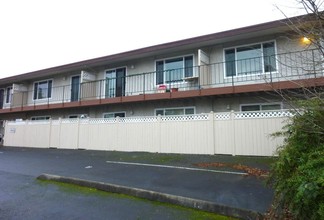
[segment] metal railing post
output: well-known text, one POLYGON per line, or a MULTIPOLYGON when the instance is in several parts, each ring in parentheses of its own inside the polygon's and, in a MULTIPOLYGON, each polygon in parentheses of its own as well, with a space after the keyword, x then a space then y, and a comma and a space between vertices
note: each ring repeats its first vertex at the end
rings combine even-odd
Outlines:
POLYGON ((22 98, 21 105, 21 109, 23 109, 24 96, 24 92, 22 92, 22 98))
POLYGON ((200 91, 201 87, 200 80, 201 80, 200 75, 201 77, 201 67, 199 64, 198 69, 198 82, 197 82, 198 84, 198 88, 200 91))
POLYGON ((145 80, 145 76, 146 74, 144 72, 143 77, 143 94, 145 94, 145 82, 146 84, 145 80))
POLYGON ((65 91, 65 86, 63 86, 62 97, 62 103, 64 103, 64 99, 65 91))
POLYGON ((82 85, 83 84, 79 83, 79 90, 78 99, 79 103, 81 100, 82 89, 82 85))
POLYGON ((126 76, 123 76, 122 79, 122 96, 126 96, 126 92, 125 88, 126 82, 126 76))
POLYGON ((274 82, 273 81, 272 72, 271 57, 271 54, 269 57, 270 73, 270 83, 274 82))
POLYGON ((169 77, 169 93, 171 90, 171 71, 168 71, 169 77))
POLYGON ((314 50, 312 50, 312 63, 314 74, 315 79, 316 77, 316 72, 315 61, 314 54, 314 50))
MULTIPOLYGON (((232 83, 232 87, 234 87, 234 74, 233 69, 231 75, 232 83)), ((236 59, 235 61, 231 61, 234 62, 235 67, 236 65, 236 61, 237 63, 236 59)), ((237 69, 235 68, 235 72, 237 72, 237 69)))
POLYGON ((103 89, 101 88, 102 86, 102 81, 104 80, 100 80, 99 83, 99 98, 101 101, 102 97, 101 91, 103 89))
POLYGON ((49 105, 49 88, 46 89, 47 105, 49 105))

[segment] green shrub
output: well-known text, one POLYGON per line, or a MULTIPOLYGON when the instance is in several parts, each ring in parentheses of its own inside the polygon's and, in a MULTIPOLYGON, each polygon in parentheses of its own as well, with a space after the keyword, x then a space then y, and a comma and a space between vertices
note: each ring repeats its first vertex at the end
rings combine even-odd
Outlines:
POLYGON ((292 216, 296 219, 324 219, 324 107, 323 100, 319 99, 311 99, 300 103, 301 114, 297 114, 289 121, 288 125, 284 127, 284 132, 277 133, 285 136, 284 145, 278 151, 278 160, 273 164, 270 175, 270 181, 275 191, 275 198, 273 206, 276 213, 283 217, 286 206, 290 211, 292 216))

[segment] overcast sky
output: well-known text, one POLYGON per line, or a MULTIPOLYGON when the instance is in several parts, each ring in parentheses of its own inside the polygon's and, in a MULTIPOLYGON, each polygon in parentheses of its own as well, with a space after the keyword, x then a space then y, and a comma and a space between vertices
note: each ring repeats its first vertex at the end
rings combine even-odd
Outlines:
POLYGON ((0 2, 0 78, 6 77, 79 61, 168 42, 203 35, 284 18, 283 14, 278 10, 277 6, 289 16, 301 14, 295 0, 228 0, 224 1, 218 0, 145 0, 69 0, 5 0, 0 2))

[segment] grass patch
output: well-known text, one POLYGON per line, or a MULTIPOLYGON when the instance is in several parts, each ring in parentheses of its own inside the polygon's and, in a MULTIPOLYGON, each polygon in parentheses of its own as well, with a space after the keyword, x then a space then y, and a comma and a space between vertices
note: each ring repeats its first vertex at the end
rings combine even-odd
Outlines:
POLYGON ((277 161, 278 158, 276 157, 266 157, 248 156, 233 156, 230 161, 230 163, 235 164, 240 164, 249 166, 254 167, 258 167, 260 166, 264 168, 268 168, 269 169, 273 163, 277 161))
POLYGON ((215 213, 212 213, 184 207, 161 202, 153 201, 148 200, 127 195, 107 192, 95 189, 96 188, 85 187, 72 184, 58 182, 54 181, 46 180, 38 180, 38 183, 44 186, 54 185, 62 192, 69 194, 88 196, 112 198, 115 199, 123 199, 130 200, 135 203, 135 202, 150 203, 154 207, 158 208, 160 207, 164 207, 181 214, 181 216, 186 216, 186 219, 195 220, 236 220, 235 218, 219 215, 215 213))

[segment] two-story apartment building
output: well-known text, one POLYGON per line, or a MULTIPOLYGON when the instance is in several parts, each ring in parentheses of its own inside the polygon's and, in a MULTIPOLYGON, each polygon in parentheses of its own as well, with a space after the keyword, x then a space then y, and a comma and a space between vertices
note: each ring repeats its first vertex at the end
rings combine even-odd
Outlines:
POLYGON ((323 85, 322 57, 320 53, 307 42, 303 40, 305 36, 300 36, 293 33, 284 20, 280 20, 192 38, 148 47, 36 71, 0 79, 0 120, 10 120, 21 119, 38 120, 79 117, 83 115, 92 118, 122 117, 164 115, 174 115, 197 114, 210 112, 243 111, 255 111, 290 108, 272 89, 297 89, 301 82, 305 85, 323 85))

